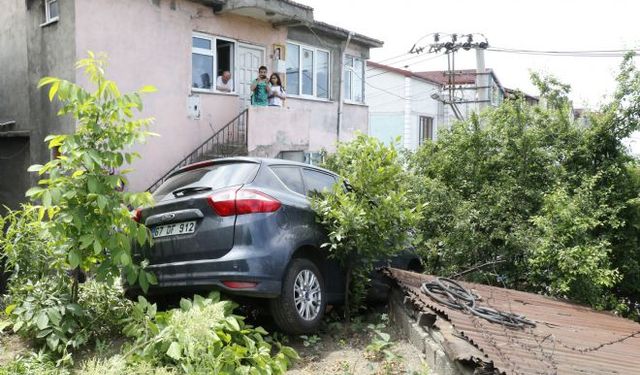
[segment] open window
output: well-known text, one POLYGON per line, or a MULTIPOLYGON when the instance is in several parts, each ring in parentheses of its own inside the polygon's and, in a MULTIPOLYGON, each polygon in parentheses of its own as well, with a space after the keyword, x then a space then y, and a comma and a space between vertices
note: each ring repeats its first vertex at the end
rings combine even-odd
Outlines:
POLYGON ((235 42, 231 40, 223 39, 210 36, 204 34, 194 33, 192 37, 192 88, 196 91, 202 91, 235 92, 234 80, 233 79, 235 72, 235 42))

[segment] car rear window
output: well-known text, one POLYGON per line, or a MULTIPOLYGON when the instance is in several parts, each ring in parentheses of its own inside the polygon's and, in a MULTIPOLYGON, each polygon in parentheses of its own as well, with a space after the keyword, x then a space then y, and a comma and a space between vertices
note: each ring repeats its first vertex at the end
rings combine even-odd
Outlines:
POLYGON ((235 185, 244 184, 250 182, 255 176, 259 167, 258 163, 224 163, 200 168, 184 172, 173 176, 169 178, 154 192, 153 196, 156 201, 160 201, 168 197, 172 197, 170 193, 178 189, 183 188, 188 186, 209 187, 213 190, 235 185))

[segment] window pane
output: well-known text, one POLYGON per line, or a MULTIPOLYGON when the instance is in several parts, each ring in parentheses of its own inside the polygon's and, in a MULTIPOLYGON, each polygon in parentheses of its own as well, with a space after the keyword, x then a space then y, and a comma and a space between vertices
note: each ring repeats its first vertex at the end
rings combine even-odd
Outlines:
POLYGON ((333 185, 337 182, 334 176, 325 173, 314 171, 315 170, 304 169, 303 171, 304 179, 306 186, 307 195, 314 192, 319 192, 332 191, 333 185))
POLYGON ((170 193, 179 188, 183 188, 189 186, 204 186, 209 187, 213 190, 246 183, 253 179, 259 167, 259 164, 251 163, 225 163, 192 170, 177 174, 167 179, 153 194, 154 198, 158 201, 168 198, 174 198, 170 193))
POLYGON ((211 50, 211 41, 207 39, 195 37, 192 37, 193 48, 198 48, 211 50))
POLYGON ((300 47, 289 43, 287 43, 286 58, 286 86, 288 94, 299 95, 299 67, 300 47))
POLYGON ((320 98, 329 98, 329 93, 328 89, 329 85, 329 53, 320 51, 318 51, 317 74, 317 96, 320 98))
POLYGON ((51 19, 55 18, 59 16, 59 5, 57 0, 55 1, 50 1, 49 6, 49 18, 51 19))
POLYGON ((192 87, 196 88, 211 89, 212 85, 213 67, 213 57, 194 53, 192 55, 192 87))
POLYGON ((271 168, 274 172, 287 187, 293 191, 298 192, 296 193, 304 194, 304 189, 302 179, 300 172, 300 168, 294 167, 273 167, 271 168))
POLYGON ((351 100, 352 96, 351 87, 351 78, 352 74, 351 70, 345 68, 344 73, 344 78, 343 76, 344 82, 344 91, 345 99, 350 100, 351 100))
POLYGON ((303 49, 302 64, 302 94, 307 95, 313 95, 313 87, 314 75, 313 66, 314 62, 313 51, 305 49, 303 49))
POLYGON ((353 70, 354 72, 352 85, 353 89, 353 93, 352 100, 358 102, 363 102, 364 96, 363 79, 364 69, 364 65, 362 60, 358 59, 354 59, 354 65, 353 70))

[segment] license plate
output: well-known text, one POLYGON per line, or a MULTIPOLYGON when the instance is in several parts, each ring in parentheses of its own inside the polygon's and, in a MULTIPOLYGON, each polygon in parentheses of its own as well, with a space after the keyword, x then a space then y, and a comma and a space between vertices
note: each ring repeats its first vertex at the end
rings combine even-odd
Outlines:
POLYGON ((196 222, 194 221, 190 221, 186 222, 176 223, 170 224, 157 226, 152 229, 152 237, 155 238, 166 237, 166 236, 186 234, 193 233, 195 232, 196 222))

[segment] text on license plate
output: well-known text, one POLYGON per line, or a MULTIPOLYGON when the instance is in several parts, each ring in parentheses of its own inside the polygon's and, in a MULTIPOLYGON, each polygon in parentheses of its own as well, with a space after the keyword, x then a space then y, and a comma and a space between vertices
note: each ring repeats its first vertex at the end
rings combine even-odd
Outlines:
POLYGON ((172 235, 176 235, 192 233, 195 231, 196 223, 195 221, 190 221, 186 222, 176 223, 170 224, 157 226, 152 229, 152 237, 155 238, 163 237, 172 235))

